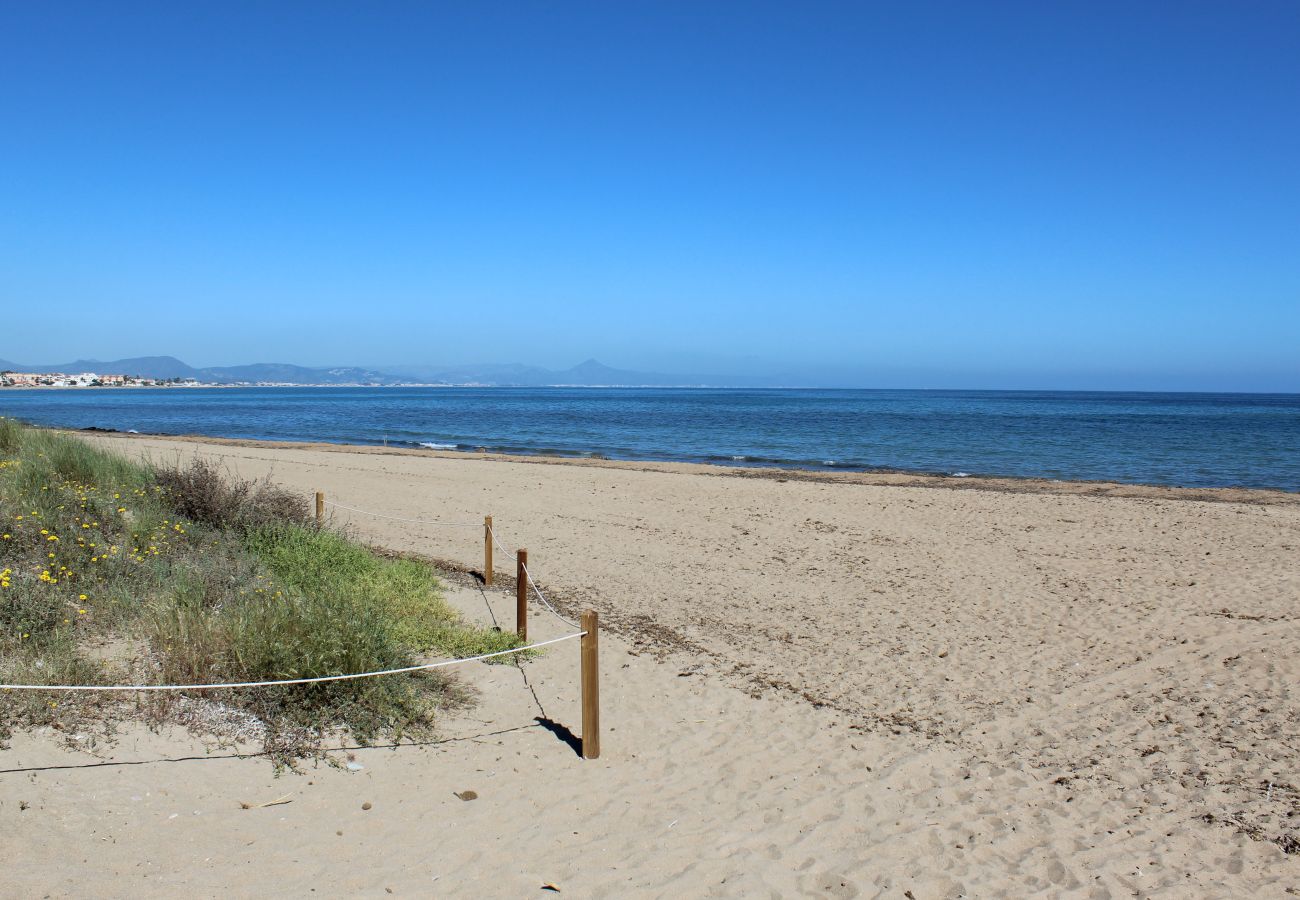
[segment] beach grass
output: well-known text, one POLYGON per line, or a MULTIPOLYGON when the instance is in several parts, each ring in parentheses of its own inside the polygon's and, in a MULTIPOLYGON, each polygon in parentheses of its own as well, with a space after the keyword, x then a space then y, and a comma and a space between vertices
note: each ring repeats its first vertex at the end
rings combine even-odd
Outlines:
MULTIPOLYGON (((420 561, 386 559, 314 521, 305 500, 265 482, 241 481, 201 460, 186 466, 148 466, 96 448, 75 437, 0 420, 0 682, 20 684, 193 684, 307 678, 417 665, 426 655, 471 656, 518 646, 515 635, 466 624, 444 600, 437 573, 420 561)), ((50 726, 70 733, 140 715, 162 722, 175 717, 194 725, 196 707, 213 733, 258 738, 280 763, 320 752, 330 738, 344 733, 364 743, 380 736, 429 735, 437 711, 466 699, 452 678, 434 671, 318 684, 172 694, 0 691, 0 728, 50 726)))

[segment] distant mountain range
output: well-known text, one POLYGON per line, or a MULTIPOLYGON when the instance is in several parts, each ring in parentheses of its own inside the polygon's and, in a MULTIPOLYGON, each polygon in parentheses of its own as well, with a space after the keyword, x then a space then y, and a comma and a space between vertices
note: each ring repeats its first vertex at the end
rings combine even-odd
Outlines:
POLYGON ((380 371, 359 367, 306 367, 282 363, 264 363, 236 366, 195 368, 172 356, 154 356, 107 361, 86 359, 55 365, 27 365, 0 360, 0 371, 118 374, 160 379, 191 379, 207 384, 376 385, 427 384, 512 386, 759 386, 760 379, 734 378, 723 379, 640 372, 616 369, 591 359, 565 370, 554 370, 518 364, 495 364, 468 366, 392 366, 380 371))

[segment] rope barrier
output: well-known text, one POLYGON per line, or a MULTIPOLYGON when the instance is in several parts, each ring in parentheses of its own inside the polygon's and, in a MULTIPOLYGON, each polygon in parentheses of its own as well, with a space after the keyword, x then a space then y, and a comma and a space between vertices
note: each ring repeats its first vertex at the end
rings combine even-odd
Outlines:
MULTIPOLYGON (((522 567, 527 581, 536 595, 546 608, 558 619, 571 627, 579 627, 576 623, 568 619, 556 610, 543 593, 534 580, 526 564, 522 567)), ((502 545, 496 536, 494 528, 488 525, 488 530, 494 543, 504 553, 517 560, 517 555, 510 552, 502 545)))
POLYGON ((389 520, 422 525, 448 527, 481 527, 482 523, 478 522, 457 522, 422 520, 398 517, 374 512, 349 506, 332 501, 326 499, 325 504, 340 509, 389 520))
POLYGON ((514 654, 585 636, 587 631, 574 633, 520 647, 460 659, 371 672, 296 679, 230 683, 175 685, 54 685, 0 684, 0 690, 101 691, 169 691, 244 688, 304 684, 350 680, 434 669, 514 654))
POLYGON ((542 592, 533 579, 526 565, 523 568, 527 581, 537 596, 550 612, 558 619, 562 622, 572 627, 579 627, 576 623, 568 619, 556 610, 542 592))
POLYGON ((503 546, 497 537, 494 528, 488 525, 488 530, 495 545, 499 549, 504 553, 512 558, 517 560, 517 554, 513 553, 503 546))

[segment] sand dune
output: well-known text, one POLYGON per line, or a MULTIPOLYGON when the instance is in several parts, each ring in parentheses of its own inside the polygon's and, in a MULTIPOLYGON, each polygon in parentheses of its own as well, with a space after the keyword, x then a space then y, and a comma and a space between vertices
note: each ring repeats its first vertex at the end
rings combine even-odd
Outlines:
MULTIPOLYGON (((1300 593, 1300 498, 1282 494, 960 482, 960 490, 909 477, 793 477, 670 465, 552 465, 478 457, 153 439, 95 438, 133 453, 216 455, 238 471, 399 517, 462 520, 493 514, 503 541, 529 550, 533 570, 564 612, 592 604, 613 631, 604 641, 605 755, 586 763, 537 716, 577 729, 576 645, 557 649, 520 667, 473 665, 463 675, 482 692, 479 706, 446 726, 451 741, 432 747, 355 751, 361 773, 327 769, 275 780, 266 761, 232 759, 16 772, 83 761, 46 735, 21 736, 0 758, 0 828, 15 839, 13 894, 165 894, 184 885, 201 895, 385 893, 523 896, 551 882, 572 896, 987 896, 999 894, 1248 896, 1300 891, 1300 827, 1298 607, 1300 593), (243 811, 237 803, 289 794, 292 804, 243 811)), ((471 568, 481 566, 481 534, 339 513, 339 518, 373 543, 471 568)), ((134 734, 106 753, 121 762, 193 754, 196 742, 185 734, 134 734)), ((484 595, 464 585, 454 598, 470 616, 488 616, 484 595)), ((538 617, 535 636, 562 634, 563 625, 538 617)), ((503 592, 488 598, 503 616, 512 601, 503 592)))

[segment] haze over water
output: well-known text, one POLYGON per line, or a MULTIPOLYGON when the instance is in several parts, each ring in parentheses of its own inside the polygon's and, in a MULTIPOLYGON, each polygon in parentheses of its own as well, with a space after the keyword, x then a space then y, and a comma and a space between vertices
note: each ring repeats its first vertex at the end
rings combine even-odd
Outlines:
POLYGON ((899 470, 969 476, 1011 476, 1207 487, 1244 486, 1300 491, 1300 395, 948 391, 499 388, 171 388, 165 389, 4 390, 0 395, 0 413, 41 425, 274 440, 429 446, 439 449, 700 462, 852 470, 899 470))

